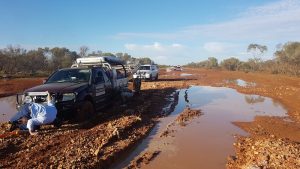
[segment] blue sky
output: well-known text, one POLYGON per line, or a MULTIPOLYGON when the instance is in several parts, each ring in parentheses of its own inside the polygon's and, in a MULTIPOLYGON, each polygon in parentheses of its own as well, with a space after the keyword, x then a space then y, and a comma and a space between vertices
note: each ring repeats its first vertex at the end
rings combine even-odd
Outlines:
POLYGON ((150 57, 156 62, 162 64, 182 64, 204 60, 212 56, 221 60, 225 58, 234 57, 245 60, 252 56, 246 50, 249 43, 256 43, 267 45, 269 50, 262 59, 272 59, 276 44, 300 40, 300 0, 294 0, 212 0, 203 2, 198 0, 153 0, 149 1, 133 0, 82 1, 60 0, 25 0, 0 0, 0 47, 4 49, 8 44, 17 45, 29 49, 46 46, 53 47, 66 47, 78 51, 79 47, 83 45, 90 47, 90 51, 99 50, 106 52, 126 52, 136 57, 150 57))

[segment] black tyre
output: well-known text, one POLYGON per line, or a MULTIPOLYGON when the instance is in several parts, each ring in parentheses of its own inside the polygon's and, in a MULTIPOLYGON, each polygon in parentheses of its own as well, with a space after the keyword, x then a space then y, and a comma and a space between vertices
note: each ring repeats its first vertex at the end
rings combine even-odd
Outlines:
POLYGON ((152 81, 153 79, 151 74, 148 80, 148 81, 152 81))
POLYGON ((83 121, 87 120, 87 119, 95 114, 95 110, 93 105, 91 101, 86 100, 86 102, 85 100, 80 110, 77 115, 76 119, 78 120, 76 121, 83 121))
POLYGON ((158 80, 158 73, 155 78, 155 80, 158 80))
POLYGON ((53 123, 54 127, 59 128, 61 127, 63 121, 61 120, 63 119, 57 118, 56 118, 53 123))

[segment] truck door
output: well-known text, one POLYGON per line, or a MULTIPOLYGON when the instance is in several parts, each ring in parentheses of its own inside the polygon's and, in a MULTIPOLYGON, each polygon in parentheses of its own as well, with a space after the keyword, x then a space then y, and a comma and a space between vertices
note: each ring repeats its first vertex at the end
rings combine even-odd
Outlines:
POLYGON ((100 104, 103 103, 105 101, 106 95, 105 86, 105 82, 103 74, 102 69, 96 69, 95 72, 93 81, 94 83, 94 90, 95 102, 96 108, 100 108, 104 106, 104 105, 100 104))
POLYGON ((111 81, 108 77, 106 72, 102 70, 104 81, 105 91, 106 99, 109 101, 112 97, 114 95, 113 86, 111 81))
POLYGON ((117 87, 118 89, 123 88, 128 86, 128 81, 127 74, 126 70, 124 66, 120 67, 120 68, 116 70, 117 76, 117 87))

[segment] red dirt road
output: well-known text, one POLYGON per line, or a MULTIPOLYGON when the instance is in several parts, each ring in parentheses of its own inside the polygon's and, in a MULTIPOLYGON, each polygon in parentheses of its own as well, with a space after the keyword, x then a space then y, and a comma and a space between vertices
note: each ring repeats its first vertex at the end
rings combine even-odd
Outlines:
MULTIPOLYGON (((72 124, 65 125, 60 129, 56 129, 51 126, 43 126, 39 136, 33 136, 23 135, 6 139, 1 139, 0 146, 0 168, 66 168, 70 167, 81 168, 107 168, 119 158, 125 155, 130 148, 138 143, 150 130, 156 122, 156 119, 163 116, 162 109, 169 101, 165 98, 177 89, 185 88, 192 85, 223 86, 236 89, 241 93, 254 94, 270 97, 283 104, 288 111, 288 115, 293 120, 289 121, 280 118, 264 117, 257 117, 254 122, 244 123, 235 122, 235 124, 251 134, 249 137, 239 137, 236 141, 235 145, 237 156, 231 157, 228 160, 227 168, 263 167, 270 168, 300 168, 299 145, 300 139, 299 135, 300 109, 300 78, 277 75, 223 71, 215 70, 187 69, 182 72, 169 72, 161 71, 159 80, 154 82, 143 82, 141 95, 135 97, 123 108, 118 102, 112 107, 107 109, 100 115, 96 117, 87 124, 78 125, 72 124), (231 79, 241 79, 250 82, 254 82, 257 86, 244 87, 227 81, 231 79), (181 73, 188 73, 192 76, 180 76, 181 73)), ((0 93, 3 96, 21 91, 24 89, 41 83, 43 79, 14 79, 16 80, 0 81, 0 93)))

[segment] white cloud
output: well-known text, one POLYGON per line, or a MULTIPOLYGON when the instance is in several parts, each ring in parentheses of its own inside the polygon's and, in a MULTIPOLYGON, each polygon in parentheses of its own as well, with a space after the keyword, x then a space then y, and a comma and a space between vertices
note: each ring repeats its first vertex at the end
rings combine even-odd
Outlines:
POLYGON ((138 56, 152 56, 159 60, 164 60, 163 62, 178 62, 175 64, 180 64, 180 62, 186 62, 203 60, 210 56, 215 56, 220 57, 220 59, 228 58, 230 56, 235 56, 243 60, 247 60, 250 56, 246 51, 247 45, 251 43, 260 43, 268 46, 269 50, 265 55, 265 59, 271 59, 275 50, 274 46, 279 43, 284 43, 288 41, 300 41, 300 0, 282 0, 274 2, 268 3, 264 5, 250 8, 243 13, 237 14, 236 18, 227 21, 208 24, 192 25, 167 32, 149 32, 139 33, 131 32, 119 33, 113 37, 117 38, 144 41, 153 41, 168 42, 172 41, 177 43, 170 43, 170 45, 164 45, 157 42, 149 45, 127 44, 126 43, 125 48, 138 56), (176 42, 184 43, 189 46, 188 48, 176 42), (186 61, 181 58, 189 59, 186 61), (159 56, 164 56, 161 58, 157 57, 159 56))
POLYGON ((209 52, 215 53, 219 53, 224 52, 224 51, 226 47, 225 48, 224 44, 217 42, 207 42, 209 43, 205 43, 203 47, 203 48, 209 52))
POLYGON ((275 2, 265 5, 251 8, 244 13, 245 16, 252 16, 250 15, 257 16, 258 14, 265 15, 272 15, 277 14, 282 12, 286 12, 287 8, 289 10, 297 10, 299 6, 299 1, 297 0, 283 0, 275 2))
POLYGON ((144 45, 136 44, 125 44, 124 46, 128 51, 130 53, 135 56, 146 57, 151 57, 155 62, 160 63, 166 64, 170 64, 170 60, 174 59, 173 58, 183 54, 186 52, 186 48, 184 45, 177 43, 173 43, 169 45, 162 44, 158 42, 154 42, 153 44, 142 44, 144 45))
POLYGON ((173 46, 171 47, 178 48, 183 48, 183 46, 181 44, 175 43, 171 45, 173 46))
POLYGON ((117 38, 142 38, 160 40, 172 40, 195 39, 203 38, 211 40, 226 41, 237 41, 241 40, 254 41, 265 41, 274 40, 278 41, 295 40, 300 40, 300 0, 281 0, 281 1, 269 3, 265 5, 252 8, 250 8, 243 13, 239 14, 235 19, 224 22, 211 24, 205 24, 188 26, 179 30, 166 33, 151 32, 139 33, 130 32, 124 33, 120 33, 115 36, 117 38))
POLYGON ((136 46, 135 44, 126 44, 124 45, 126 49, 131 50, 135 50, 136 46))
POLYGON ((158 42, 154 42, 153 44, 142 45, 134 44, 125 44, 124 47, 128 50, 139 50, 150 51, 161 52, 165 52, 171 50, 180 50, 184 48, 184 46, 180 44, 176 43, 174 43, 170 45, 162 45, 162 44, 158 42))

